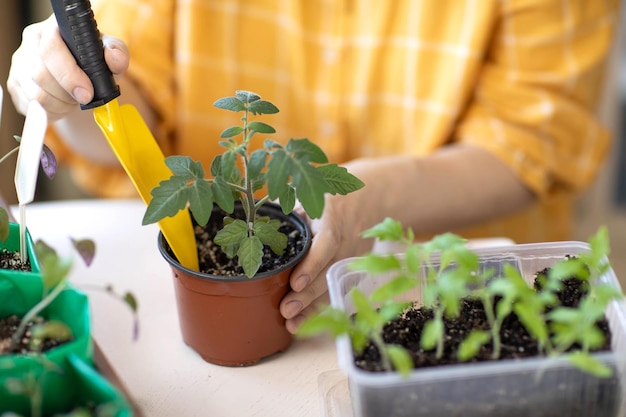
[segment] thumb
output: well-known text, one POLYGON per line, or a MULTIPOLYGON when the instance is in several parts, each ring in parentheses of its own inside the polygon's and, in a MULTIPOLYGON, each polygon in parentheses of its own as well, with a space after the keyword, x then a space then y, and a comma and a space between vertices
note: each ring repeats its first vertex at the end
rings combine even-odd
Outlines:
POLYGON ((127 45, 120 39, 107 35, 103 35, 102 38, 104 49, 105 60, 109 68, 114 75, 121 75, 128 69, 130 58, 130 54, 127 45))

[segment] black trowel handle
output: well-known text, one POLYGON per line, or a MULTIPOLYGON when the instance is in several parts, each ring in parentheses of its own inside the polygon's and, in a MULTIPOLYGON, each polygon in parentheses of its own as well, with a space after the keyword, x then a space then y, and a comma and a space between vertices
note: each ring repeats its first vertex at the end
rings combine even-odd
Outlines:
POLYGON ((95 94, 93 99, 90 103, 80 106, 84 110, 102 106, 120 95, 119 87, 116 83, 110 70, 106 64, 104 57, 104 51, 101 38, 89 0, 51 0, 52 7, 57 20, 61 35, 80 67, 89 77, 93 85, 95 94))

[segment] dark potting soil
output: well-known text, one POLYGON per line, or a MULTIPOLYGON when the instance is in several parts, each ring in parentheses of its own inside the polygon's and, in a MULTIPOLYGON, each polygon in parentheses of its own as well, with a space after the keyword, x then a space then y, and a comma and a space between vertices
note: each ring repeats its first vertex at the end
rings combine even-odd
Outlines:
MULTIPOLYGON (((205 227, 194 225, 199 261, 200 272, 212 275, 227 276, 245 276, 243 269, 238 266, 236 258, 232 259, 227 256, 222 250, 220 246, 214 243, 212 239, 223 226, 223 217, 227 214, 223 212, 223 216, 213 215, 205 227)), ((304 249, 305 241, 301 232, 291 223, 287 221, 283 221, 279 229, 279 231, 287 236, 288 240, 287 245, 282 255, 275 254, 268 246, 264 246, 263 250, 264 254, 258 274, 280 268, 296 256, 304 249)), ((242 215, 237 216, 237 212, 228 216, 244 219, 242 215)))
POLYGON ((0 269, 5 269, 19 271, 31 271, 31 266, 28 260, 24 263, 21 261, 19 252, 11 251, 3 247, 0 251, 0 269))
MULTIPOLYGON (((443 357, 437 359, 435 350, 427 351, 420 347, 420 336, 425 323, 433 317, 432 309, 414 307, 408 310, 402 317, 392 321, 383 328, 383 337, 386 343, 400 345, 410 351, 414 364, 414 368, 421 368, 445 365, 459 364, 457 353, 460 344, 472 330, 489 330, 489 326, 482 303, 478 300, 464 299, 459 317, 451 320, 445 318, 445 340, 443 357)), ((513 359, 536 356, 539 354, 537 341, 528 333, 520 321, 514 314, 510 314, 504 321, 500 332, 501 340, 501 359, 513 359)), ((561 305, 575 308, 586 291, 581 286, 581 281, 577 279, 569 279, 564 281, 563 289, 557 294, 561 305)), ((374 372, 384 372, 377 348, 372 344, 368 344, 361 354, 355 356, 355 365, 364 370, 374 372)), ((492 361, 492 345, 488 343, 482 347, 478 353, 470 362, 492 361)), ((610 350, 610 331, 606 319, 597 324, 605 334, 605 345, 596 351, 610 350)))
MULTIPOLYGON (((20 341, 14 346, 12 346, 12 336, 17 329, 20 323, 20 319, 17 315, 12 315, 4 318, 0 318, 0 355, 5 354, 20 354, 33 353, 29 346, 30 340, 30 329, 33 325, 41 323, 45 320, 41 317, 37 317, 28 324, 24 335, 20 341)), ((45 339, 41 351, 45 351, 66 342, 60 342, 54 339, 45 339)))

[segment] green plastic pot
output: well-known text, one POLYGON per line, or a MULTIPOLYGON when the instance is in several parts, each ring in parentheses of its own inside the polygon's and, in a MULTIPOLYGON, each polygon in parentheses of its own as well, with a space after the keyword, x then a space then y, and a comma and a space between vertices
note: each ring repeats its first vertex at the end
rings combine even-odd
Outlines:
MULTIPOLYGON (((132 415, 131 410, 123 396, 110 385, 93 367, 93 346, 91 338, 90 319, 88 299, 86 295, 70 285, 41 313, 44 318, 62 321, 67 324, 73 333, 74 339, 41 354, 26 355, 22 354, 0 355, 0 412, 10 411, 25 416, 32 415, 29 395, 20 394, 13 391, 14 387, 34 379, 41 382, 43 416, 70 411, 78 405, 84 405, 88 403, 98 404, 102 402, 111 403, 118 408, 110 415, 121 417, 132 415)), ((32 272, 0 270, 0 317, 5 317, 15 314, 21 317, 42 299, 45 294, 39 263, 35 255, 33 241, 27 232, 27 249, 31 263, 32 272)), ((13 251, 19 251, 19 226, 11 223, 9 238, 0 247, 13 251)))

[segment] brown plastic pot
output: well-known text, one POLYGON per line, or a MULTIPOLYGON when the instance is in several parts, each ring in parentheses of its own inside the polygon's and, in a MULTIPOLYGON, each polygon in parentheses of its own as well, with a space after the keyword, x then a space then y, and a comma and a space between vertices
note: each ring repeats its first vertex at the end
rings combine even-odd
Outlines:
POLYGON ((160 252, 172 269, 179 320, 183 340, 206 361, 214 364, 228 366, 248 366, 256 364, 263 358, 286 350, 292 342, 292 335, 285 329, 285 320, 280 313, 279 304, 289 290, 289 277, 292 270, 302 259, 310 248, 312 235, 308 224, 299 216, 294 213, 284 215, 278 205, 266 203, 259 211, 260 215, 289 220, 299 229, 305 239, 305 245, 302 251, 289 263, 278 269, 258 274, 254 277, 229 277, 210 275, 191 270, 182 266, 169 249, 163 234, 159 233, 158 245, 160 252))

